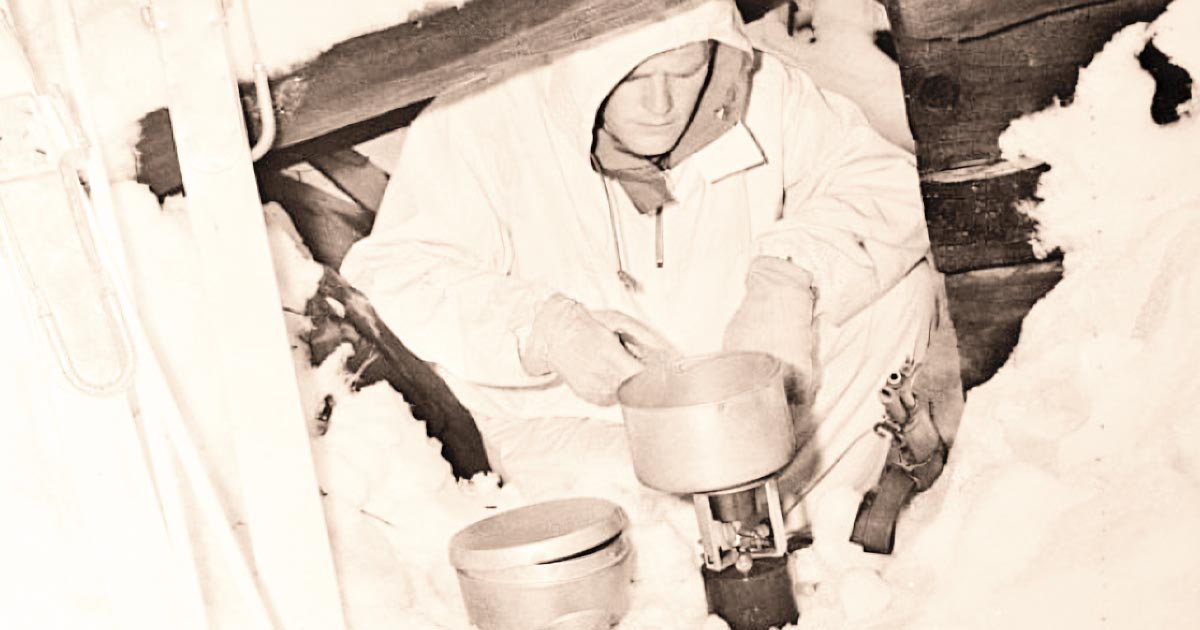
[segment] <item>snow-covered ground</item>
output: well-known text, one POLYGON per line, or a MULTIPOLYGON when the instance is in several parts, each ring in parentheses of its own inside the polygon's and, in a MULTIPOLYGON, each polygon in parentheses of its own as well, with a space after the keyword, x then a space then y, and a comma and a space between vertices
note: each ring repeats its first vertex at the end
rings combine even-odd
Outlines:
MULTIPOLYGON (((1188 628, 1200 614, 1200 423, 1200 375, 1189 361, 1200 354, 1200 267, 1190 257, 1200 250, 1200 109, 1192 100, 1179 123, 1158 127, 1148 116, 1154 83, 1135 58, 1148 40, 1200 79, 1200 0, 1177 0, 1157 23, 1128 27, 1082 73, 1074 102, 1017 121, 1002 140, 1007 157, 1042 160, 1052 165, 1038 189, 1043 202, 1028 210, 1040 221, 1040 245, 1064 250, 1065 279, 1030 312, 1014 355, 993 380, 971 391, 950 465, 937 487, 919 498, 902 520, 894 558, 869 557, 849 545, 793 554, 792 569, 802 592, 800 628, 1188 628)), ((328 394, 337 401, 328 432, 312 441, 347 617, 352 628, 466 629, 467 623, 445 547, 455 530, 500 509, 565 494, 603 495, 627 509, 638 557, 633 605, 621 629, 722 628, 724 623, 706 614, 697 564, 696 526, 689 503, 639 487, 627 471, 579 470, 543 461, 545 482, 498 488, 493 477, 459 484, 400 396, 382 384, 351 393, 341 351, 313 369, 298 338, 309 323, 297 313, 314 290, 319 270, 299 245, 281 208, 265 209, 307 414, 312 419, 328 394)), ((189 357, 200 351, 203 327, 189 305, 201 291, 182 198, 161 205, 139 184, 122 183, 117 190, 140 310, 168 372, 189 379, 189 357)), ((310 31, 319 20, 303 12, 326 2, 289 3, 273 15, 308 15, 274 36, 255 23, 263 53, 277 36, 282 53, 275 68, 296 62, 338 39, 408 15, 403 2, 373 1, 335 25, 318 44, 310 31)), ((80 2, 80 12, 97 20, 121 19, 144 31, 134 2, 80 2)), ((112 121, 120 122, 152 100, 136 90, 119 97, 110 91, 112 121)), ((210 465, 223 465, 229 458, 216 447, 207 452, 210 465)), ((896 107, 895 93, 880 95, 881 111, 896 107)), ((815 64, 831 60, 808 50, 815 64)), ((124 55, 122 73, 133 74, 124 55)))

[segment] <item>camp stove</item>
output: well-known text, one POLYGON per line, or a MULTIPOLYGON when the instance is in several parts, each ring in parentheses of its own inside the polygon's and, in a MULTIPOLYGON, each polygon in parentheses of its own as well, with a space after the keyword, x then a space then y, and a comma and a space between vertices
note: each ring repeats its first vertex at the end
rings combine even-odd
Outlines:
POLYGON ((796 454, 797 442, 783 387, 782 367, 777 359, 762 353, 735 352, 653 363, 623 383, 618 391, 635 471, 642 484, 661 491, 692 496, 701 538, 704 581, 709 610, 725 619, 733 630, 761 630, 794 622, 798 617, 786 563, 788 546, 777 474, 796 454))
POLYGON ((710 571, 719 572, 733 565, 744 573, 750 570, 755 559, 783 557, 787 552, 787 541, 777 479, 772 476, 729 489, 708 493, 697 493, 692 495, 700 532, 704 565, 710 571))

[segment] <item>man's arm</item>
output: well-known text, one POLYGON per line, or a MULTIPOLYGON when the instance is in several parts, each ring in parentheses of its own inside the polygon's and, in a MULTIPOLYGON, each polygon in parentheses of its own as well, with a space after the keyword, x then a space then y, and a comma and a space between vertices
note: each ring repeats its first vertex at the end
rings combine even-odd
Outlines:
POLYGON ((342 273, 369 298, 382 318, 420 358, 434 363, 468 381, 499 386, 520 386, 544 383, 553 377, 529 375, 522 367, 517 347, 533 322, 536 307, 554 292, 551 288, 512 276, 512 247, 501 215, 492 204, 486 165, 453 117, 466 114, 453 105, 423 113, 410 129, 383 200, 371 235, 353 246, 342 265, 342 273))
POLYGON ((845 321, 898 282, 927 252, 929 244, 914 157, 876 134, 857 107, 845 97, 820 91, 802 71, 787 67, 783 131, 785 194, 780 221, 757 239, 758 253, 788 259, 811 275, 818 296, 814 315, 830 317, 835 324, 845 321))

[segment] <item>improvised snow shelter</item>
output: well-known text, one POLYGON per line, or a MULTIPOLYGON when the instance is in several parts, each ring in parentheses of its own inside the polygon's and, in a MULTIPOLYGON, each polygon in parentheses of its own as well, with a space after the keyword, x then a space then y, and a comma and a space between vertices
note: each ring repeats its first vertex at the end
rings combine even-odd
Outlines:
MULTIPOLYGON (((1000 6, 983 1, 891 0, 884 2, 892 26, 890 39, 900 63, 909 123, 916 143, 931 239, 939 270, 946 274, 952 316, 958 332, 964 388, 968 389, 986 380, 1004 361, 1015 342, 1022 316, 1062 275, 1055 252, 1035 252, 1030 242, 1036 224, 1018 209, 1032 198, 1043 165, 1010 163, 1000 159, 997 138, 1010 121, 1059 100, 1069 102, 1078 70, 1121 26, 1154 18, 1168 4, 1167 0, 1032 0, 1000 6)), ((267 197, 284 201, 320 259, 334 266, 350 243, 369 229, 372 209, 386 183, 387 173, 352 151, 355 144, 409 123, 435 95, 485 83, 607 29, 654 15, 687 2, 667 0, 645 3, 609 2, 599 14, 586 2, 543 2, 527 8, 522 3, 475 0, 463 8, 433 13, 423 19, 346 41, 295 71, 271 81, 278 132, 272 152, 259 170, 267 197), (350 204, 273 175, 272 171, 305 160, 330 177, 357 203, 350 204)), ((158 110, 143 119, 139 178, 162 195, 180 187, 166 110, 158 110)), ((761 0, 738 2, 749 21, 787 4, 795 16, 811 15, 811 2, 761 0)), ((256 92, 244 85, 247 118, 253 129, 260 121, 256 92)))
MULTIPOLYGON (((222 394, 194 410, 162 377, 132 308, 123 308, 140 367, 135 378, 137 396, 94 399, 63 386, 19 410, 3 459, 19 470, 57 471, 40 480, 40 493, 61 498, 59 510, 5 537, 7 553, 43 570, 23 578, 35 593, 69 591, 87 601, 99 583, 111 592, 97 607, 113 627, 174 626, 203 614, 207 583, 188 568, 199 562, 207 575, 233 575, 222 601, 238 601, 237 619, 257 619, 259 626, 338 628, 339 605, 299 410, 290 402, 296 397, 258 208, 257 189, 284 201, 317 256, 331 265, 346 242, 367 229, 386 175, 348 147, 414 117, 425 99, 492 78, 592 35, 686 4, 687 0, 641 2, 476 0, 384 31, 351 39, 271 82, 272 115, 259 117, 263 92, 245 84, 240 109, 226 64, 219 2, 194 3, 185 14, 176 2, 153 0, 146 17, 173 80, 169 106, 144 120, 140 176, 161 194, 186 186, 196 232, 215 267, 203 269, 211 304, 196 316, 212 318, 214 332, 194 359, 222 394), (229 528, 188 439, 175 417, 203 413, 235 432, 234 474, 243 481, 249 527, 229 528), (345 189, 352 203, 288 181, 270 186, 280 166, 308 159, 345 189), (276 121, 274 148, 251 179, 249 153, 237 118, 245 113, 254 138, 276 121), (28 533, 64 532, 54 543, 28 533)), ((1041 166, 1001 162, 995 136, 1010 119, 1070 93, 1075 71, 1120 25, 1154 16, 1166 2, 1033 0, 1017 3, 895 1, 888 3, 924 179, 929 222, 939 264, 947 272, 968 386, 986 379, 1010 348, 1022 314, 1059 277, 1056 264, 1039 262, 1028 242, 1031 226, 1013 205, 1031 195, 1041 166)), ((313 316, 334 321, 333 330, 374 348, 382 360, 359 359, 362 379, 388 379, 432 423, 459 475, 487 468, 471 438, 469 416, 379 322, 334 274, 326 274, 321 299, 309 303, 313 316)), ((2 381, 14 396, 62 381, 34 316, 4 332, 15 357, 2 381)), ((103 173, 93 152, 88 159, 90 194, 97 206, 98 240, 106 242, 103 173)), ((107 264, 117 296, 127 294, 119 267, 107 264)), ((3 285, 6 304, 24 296, 20 281, 3 285)), ((55 600, 43 604, 46 616, 57 614, 55 600)))

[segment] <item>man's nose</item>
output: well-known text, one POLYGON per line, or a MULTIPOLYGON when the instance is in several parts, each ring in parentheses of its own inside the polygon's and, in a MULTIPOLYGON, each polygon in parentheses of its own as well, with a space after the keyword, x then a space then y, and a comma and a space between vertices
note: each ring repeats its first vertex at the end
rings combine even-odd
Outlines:
POLYGON ((667 80, 665 75, 651 75, 646 91, 643 96, 643 107, 650 113, 657 115, 662 115, 669 112, 672 106, 672 101, 670 93, 668 89, 667 80))

